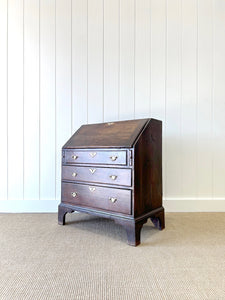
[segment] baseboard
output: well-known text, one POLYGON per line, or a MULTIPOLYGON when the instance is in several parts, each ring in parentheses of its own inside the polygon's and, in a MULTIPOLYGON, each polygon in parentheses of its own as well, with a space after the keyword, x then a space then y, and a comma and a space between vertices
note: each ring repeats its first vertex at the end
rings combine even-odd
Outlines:
MULTIPOLYGON (((225 198, 207 199, 182 198, 176 199, 168 198, 163 200, 163 205, 166 212, 225 212, 225 198)), ((59 201, 57 200, 0 200, 0 212, 5 213, 32 213, 57 212, 59 201)))
POLYGON ((0 203, 0 212, 7 213, 42 213, 47 212, 45 213, 53 212, 57 212, 59 201, 57 200, 7 200, 1 200, 0 203))
POLYGON ((225 198, 205 199, 184 198, 174 199, 168 198, 163 200, 163 205, 165 209, 166 212, 225 212, 225 198))

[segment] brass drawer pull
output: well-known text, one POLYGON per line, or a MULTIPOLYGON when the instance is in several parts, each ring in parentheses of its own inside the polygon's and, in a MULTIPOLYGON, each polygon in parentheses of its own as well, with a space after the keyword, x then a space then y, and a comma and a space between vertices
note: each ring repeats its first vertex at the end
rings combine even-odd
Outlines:
POLYGON ((109 200, 113 203, 115 203, 117 200, 117 198, 113 197, 109 197, 109 200))
POLYGON ((89 187, 89 189, 92 193, 93 192, 97 189, 94 187, 89 187))
POLYGON ((71 196, 75 198, 77 195, 77 193, 75 192, 71 192, 71 196))
POLYGON ((89 169, 89 170, 93 175, 95 173, 96 169, 89 169))
POLYGON ((113 175, 109 176, 112 180, 116 180, 117 176, 116 175, 113 175))
POLYGON ((72 154, 72 159, 76 160, 78 157, 79 156, 73 155, 72 154))
POLYGON ((77 175, 77 173, 73 172, 72 175, 74 177, 78 176, 77 175))
POLYGON ((89 153, 92 158, 96 156, 97 153, 96 152, 93 152, 89 153))
POLYGON ((114 161, 119 157, 115 156, 112 156, 109 158, 113 161, 114 161))

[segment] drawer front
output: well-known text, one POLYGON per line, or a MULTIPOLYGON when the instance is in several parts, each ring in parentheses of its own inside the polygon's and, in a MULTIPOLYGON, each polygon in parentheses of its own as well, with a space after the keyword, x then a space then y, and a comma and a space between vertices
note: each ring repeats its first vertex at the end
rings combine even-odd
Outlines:
POLYGON ((131 169, 122 169, 110 168, 88 167, 68 166, 63 166, 62 169, 62 179, 64 180, 79 181, 83 181, 99 183, 112 184, 118 185, 131 186, 131 169))
POLYGON ((97 208, 109 211, 122 213, 127 214, 131 214, 131 190, 126 190, 110 188, 95 186, 84 185, 80 184, 68 183, 62 183, 62 202, 73 204, 71 205, 86 206, 92 208, 97 208))
POLYGON ((86 151, 66 150, 65 153, 65 163, 68 164, 79 164, 83 163, 88 164, 102 164, 121 165, 126 165, 127 163, 127 154, 126 150, 116 151, 86 151))

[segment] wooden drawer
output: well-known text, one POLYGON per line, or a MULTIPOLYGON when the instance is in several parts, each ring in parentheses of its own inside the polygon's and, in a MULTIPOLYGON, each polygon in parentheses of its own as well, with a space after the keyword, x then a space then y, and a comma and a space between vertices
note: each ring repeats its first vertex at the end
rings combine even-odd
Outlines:
POLYGON ((131 169, 123 169, 109 168, 89 167, 67 166, 63 166, 62 169, 62 180, 79 181, 83 181, 99 183, 110 184, 129 186, 131 186, 131 169))
POLYGON ((62 202, 69 203, 73 205, 83 206, 87 206, 93 208, 99 208, 104 210, 122 213, 127 214, 131 214, 131 190, 126 190, 113 188, 94 186, 84 185, 80 184, 68 183, 62 182, 62 202))
POLYGON ((65 153, 65 163, 68 164, 83 164, 81 163, 90 164, 102 164, 121 165, 126 165, 127 163, 127 152, 126 150, 116 151, 109 151, 105 150, 99 151, 84 151, 73 149, 75 150, 66 150, 65 153))

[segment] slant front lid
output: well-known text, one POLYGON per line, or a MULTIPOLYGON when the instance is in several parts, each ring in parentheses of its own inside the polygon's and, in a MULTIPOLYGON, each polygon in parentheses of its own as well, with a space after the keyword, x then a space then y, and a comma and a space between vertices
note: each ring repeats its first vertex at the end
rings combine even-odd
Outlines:
POLYGON ((138 136, 141 130, 148 121, 150 119, 140 119, 138 120, 132 120, 115 122, 95 124, 90 124, 81 126, 74 134, 64 146, 63 148, 122 148, 131 147, 138 136))

